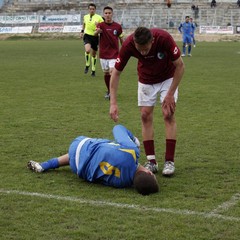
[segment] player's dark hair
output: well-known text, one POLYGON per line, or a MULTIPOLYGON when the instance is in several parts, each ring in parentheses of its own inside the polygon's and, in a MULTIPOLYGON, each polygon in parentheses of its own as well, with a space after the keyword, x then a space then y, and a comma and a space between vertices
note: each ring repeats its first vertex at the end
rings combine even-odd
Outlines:
POLYGON ((139 44, 140 45, 144 45, 150 42, 153 38, 152 34, 150 30, 151 29, 149 29, 145 27, 139 27, 135 30, 134 35, 134 39, 135 43, 139 44))
POLYGON ((157 193, 159 190, 159 186, 156 179, 154 175, 149 175, 151 174, 141 171, 140 171, 136 173, 134 179, 133 184, 138 193, 142 194, 143 195, 148 195, 153 193, 157 193))
POLYGON ((107 7, 104 7, 103 11, 106 10, 111 10, 113 13, 113 8, 109 6, 105 6, 107 7))
POLYGON ((94 3, 90 3, 88 6, 88 10, 90 7, 94 7, 96 10, 96 5, 94 3))

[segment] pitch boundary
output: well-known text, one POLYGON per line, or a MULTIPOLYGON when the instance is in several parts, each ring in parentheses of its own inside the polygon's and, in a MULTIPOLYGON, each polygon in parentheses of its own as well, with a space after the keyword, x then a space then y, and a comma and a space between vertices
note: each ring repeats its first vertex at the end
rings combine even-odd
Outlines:
POLYGON ((187 210, 183 210, 167 208, 155 208, 147 207, 139 205, 131 204, 124 204, 115 202, 101 201, 84 199, 67 196, 61 196, 57 195, 45 194, 34 192, 30 192, 14 190, 10 190, 0 189, 0 194, 12 194, 26 196, 58 200, 73 202, 77 202, 77 203, 90 205, 97 206, 109 206, 113 207, 131 209, 139 211, 148 211, 162 213, 160 212, 181 215, 188 215, 199 216, 205 218, 219 219, 227 221, 240 222, 240 217, 225 216, 217 212, 222 212, 227 210, 237 204, 240 200, 240 194, 238 193, 232 196, 230 200, 220 205, 215 209, 209 212, 200 212, 187 210))

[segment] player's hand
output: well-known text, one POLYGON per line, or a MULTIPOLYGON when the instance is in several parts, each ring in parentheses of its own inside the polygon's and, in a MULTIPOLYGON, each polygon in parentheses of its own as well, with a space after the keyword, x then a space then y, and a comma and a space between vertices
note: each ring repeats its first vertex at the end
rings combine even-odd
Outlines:
POLYGON ((174 98, 173 96, 169 96, 167 95, 164 100, 162 104, 162 112, 165 118, 169 118, 174 114, 176 105, 175 102, 174 98))
POLYGON ((80 38, 83 38, 84 34, 85 33, 80 33, 80 38))
POLYGON ((118 106, 114 104, 115 105, 111 104, 110 107, 110 113, 109 111, 110 116, 114 121, 115 122, 119 121, 118 120, 118 106))
POLYGON ((102 29, 100 28, 96 28, 96 33, 98 34, 102 33, 102 29))

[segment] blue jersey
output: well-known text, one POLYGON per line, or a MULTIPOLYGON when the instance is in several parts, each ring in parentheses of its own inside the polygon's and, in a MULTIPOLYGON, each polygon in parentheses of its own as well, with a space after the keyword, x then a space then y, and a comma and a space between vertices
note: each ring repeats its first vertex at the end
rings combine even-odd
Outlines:
POLYGON ((77 174, 79 177, 91 182, 100 182, 106 185, 117 187, 126 187, 131 186, 138 166, 138 161, 140 153, 139 149, 133 141, 134 137, 131 132, 121 125, 116 125, 113 130, 115 141, 111 141, 107 139, 88 138, 84 136, 77 137, 72 143, 69 149, 70 166, 73 172, 77 174))
POLYGON ((178 29, 182 34, 183 32, 183 35, 191 35, 193 30, 193 26, 191 22, 183 22, 185 23, 181 23, 178 29))
POLYGON ((186 43, 191 44, 192 42, 192 40, 193 26, 191 22, 183 22, 185 23, 181 23, 178 29, 182 34, 182 38, 184 43, 186 43))
POLYGON ((192 31, 191 36, 194 37, 194 32, 195 34, 196 27, 195 23, 192 22, 191 25, 192 23, 192 31))

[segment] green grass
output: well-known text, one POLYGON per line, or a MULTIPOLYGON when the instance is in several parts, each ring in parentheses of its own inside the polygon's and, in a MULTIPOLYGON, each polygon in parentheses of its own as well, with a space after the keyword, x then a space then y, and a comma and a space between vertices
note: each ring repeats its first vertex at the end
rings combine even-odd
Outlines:
MULTIPOLYGON (((91 184, 77 178, 67 167, 41 174, 32 173, 26 167, 27 160, 43 161, 66 153, 72 139, 79 135, 112 138, 111 130, 115 123, 109 118, 109 102, 104 100, 105 86, 99 62, 97 67, 96 78, 83 74, 84 66, 83 44, 80 40, 36 40, 0 41, 1 58, 0 63, 1 74, 0 79, 0 131, 1 135, 0 144, 1 153, 0 164, 0 239, 146 239, 235 240, 239 239, 240 233, 239 142, 240 131, 239 126, 240 109, 239 80, 240 42, 199 43, 192 53, 192 58, 184 58, 186 71, 179 90, 179 98, 176 115, 178 126, 178 139, 176 153, 176 175, 172 178, 163 178, 159 172, 157 176, 161 189, 159 193, 145 197, 139 195, 132 189, 116 189, 96 184, 91 184), (218 208, 215 215, 211 212, 218 208)), ((122 76, 119 91, 120 123, 132 130, 141 140, 141 125, 137 100, 136 60, 131 59, 122 76)), ((155 110, 155 131, 156 153, 161 168, 165 149, 164 129, 159 106, 155 110)), ((145 163, 144 149, 141 149, 140 163, 145 163)))

